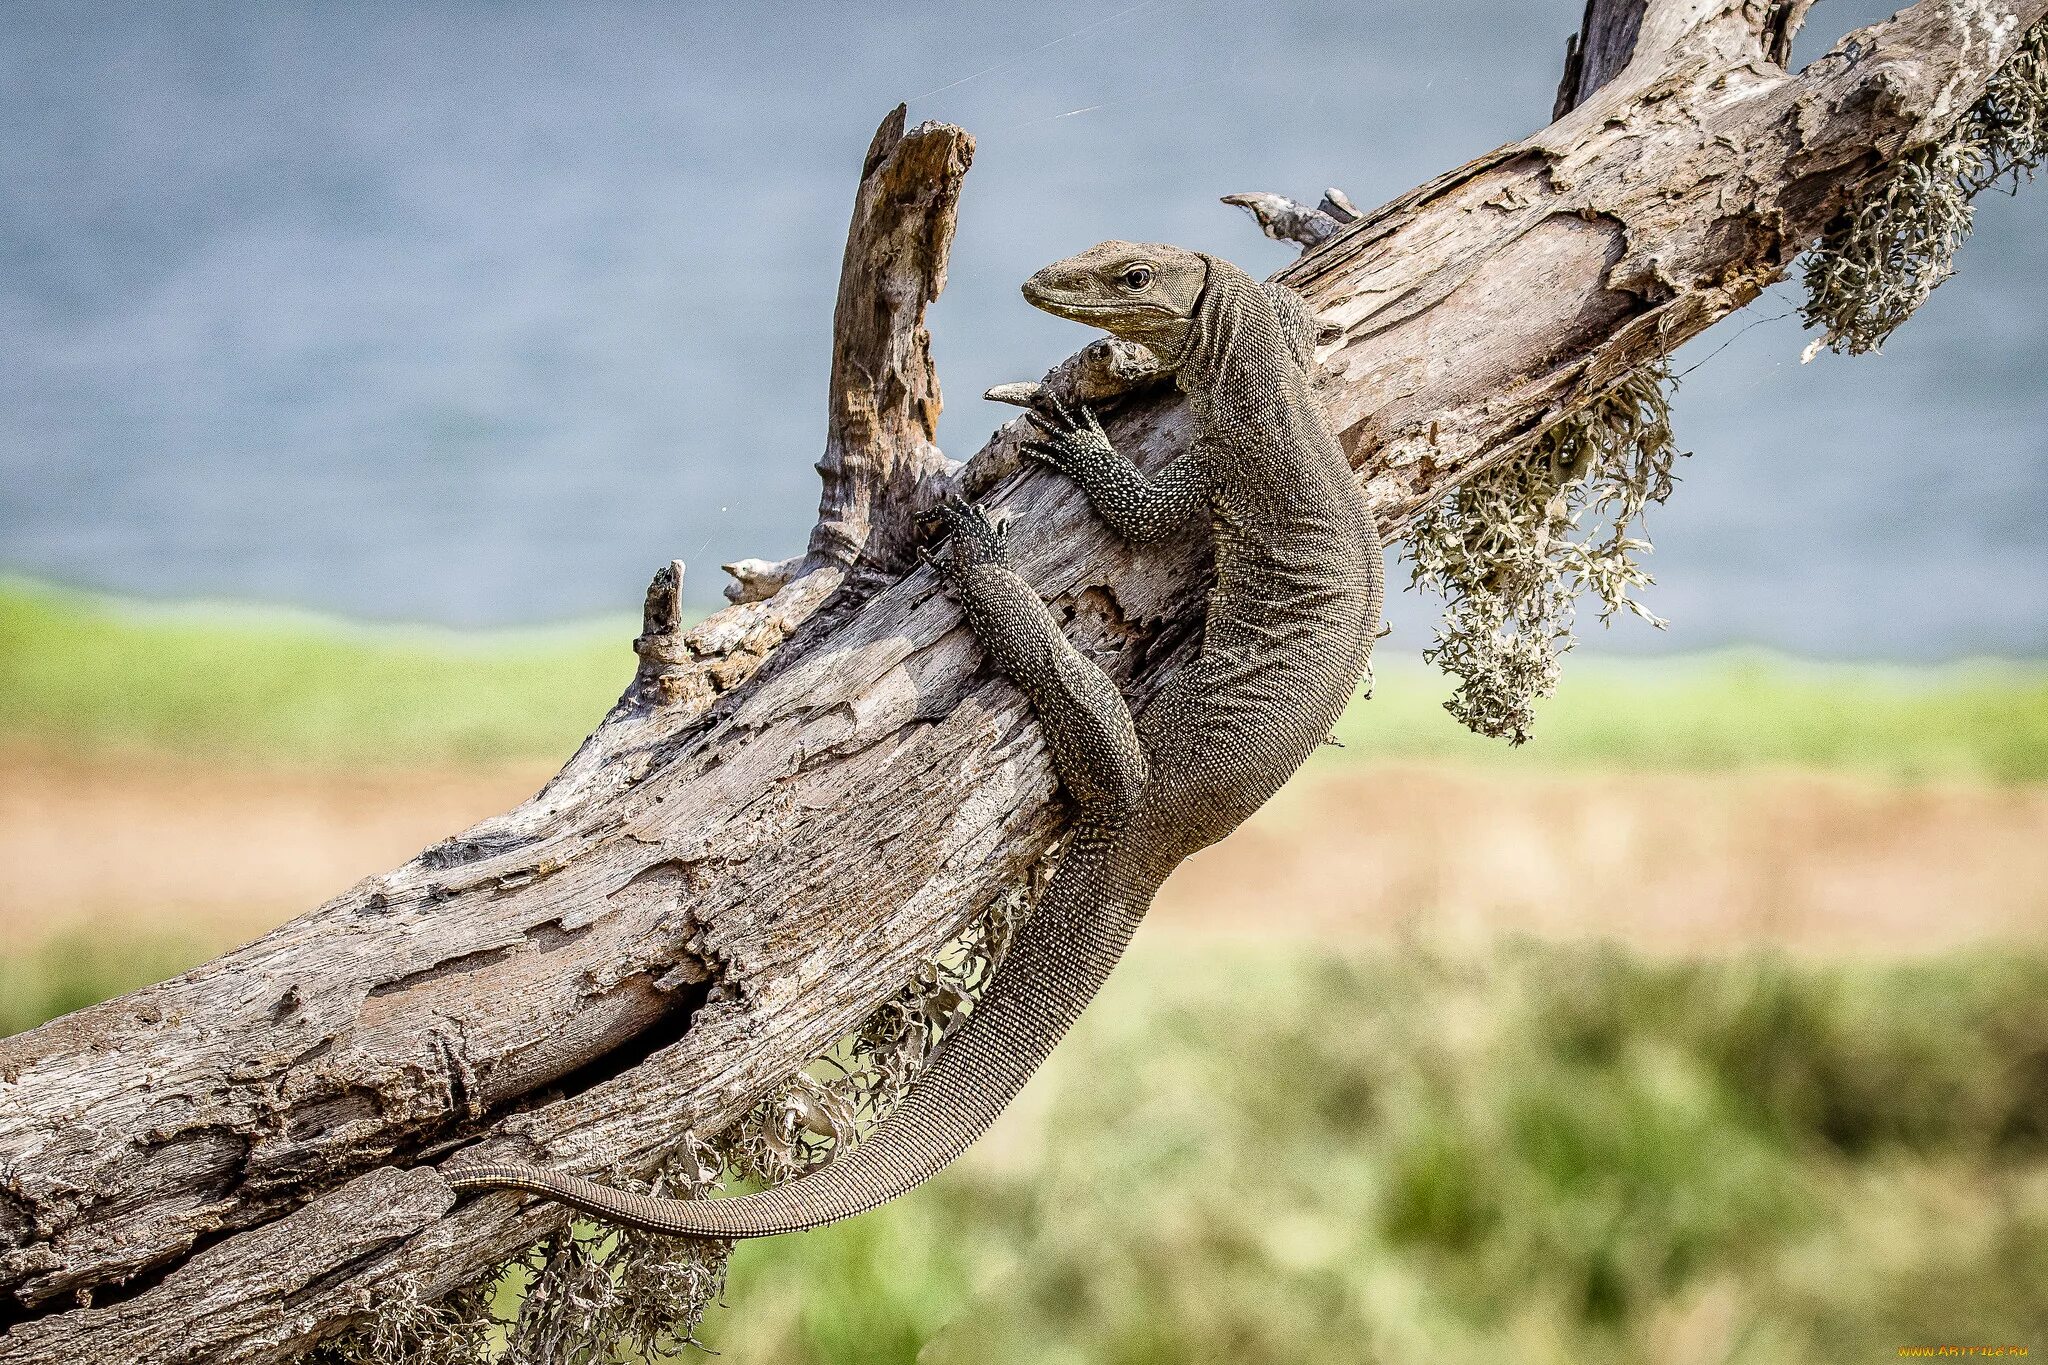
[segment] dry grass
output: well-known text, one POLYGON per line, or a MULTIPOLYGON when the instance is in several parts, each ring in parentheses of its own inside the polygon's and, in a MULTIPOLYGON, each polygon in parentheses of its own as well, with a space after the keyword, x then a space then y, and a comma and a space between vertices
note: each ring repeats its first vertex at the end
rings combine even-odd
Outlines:
MULTIPOLYGON (((1312 767, 1230 840, 1202 854, 1164 891, 1155 924, 1205 934, 1334 936, 1386 943, 1415 923, 1572 937, 1608 935, 1653 952, 1702 952, 1765 944, 1815 951, 1927 952, 1988 938, 2034 938, 2048 923, 2048 789, 1955 782, 1896 784, 1785 770, 1720 774, 1518 771, 1354 759, 1312 767)), ((547 776, 539 767, 348 774, 319 769, 233 768, 166 757, 63 757, 21 748, 0 749, 0 928, 15 963, 34 960, 36 981, 6 990, 0 1028, 98 998, 58 967, 100 942, 132 945, 124 990, 260 933, 475 820, 512 806, 547 776)))

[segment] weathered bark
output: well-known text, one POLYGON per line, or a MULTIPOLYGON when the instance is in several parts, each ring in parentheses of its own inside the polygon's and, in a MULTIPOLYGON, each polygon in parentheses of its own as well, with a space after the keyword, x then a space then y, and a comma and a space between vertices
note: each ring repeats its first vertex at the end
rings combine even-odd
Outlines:
MULTIPOLYGON (((712 1132, 854 1025, 1047 848, 1062 820, 1037 730, 1020 698, 992 676, 928 570, 852 585, 870 565, 902 563, 914 504, 932 492, 935 392, 917 318, 940 282, 966 139, 947 131, 920 145, 952 147, 883 196, 917 257, 915 306, 841 290, 841 345, 863 315, 904 378, 879 390, 876 444, 828 449, 827 564, 684 633, 668 586, 651 591, 640 675, 601 728, 537 797, 188 975, 0 1043, 0 1289, 7 1293, 0 1362, 283 1360, 402 1285, 429 1294, 465 1281, 552 1226, 560 1212, 503 1193, 455 1208, 431 1166, 451 1153, 540 1159, 582 1173, 645 1168, 688 1127, 712 1132)), ((1552 127, 1459 168, 1344 227, 1285 273, 1325 324, 1326 406, 1389 534, 1467 475, 1520 449, 1564 413, 1753 298, 1856 192, 1959 115, 2048 0, 1930 0, 1855 36, 1796 78, 1770 62, 1783 29, 1736 1, 1651 0, 1630 60, 1552 127)), ((1015 516, 1020 569, 1070 620, 1070 631, 1142 704, 1188 649, 1199 625, 1198 541, 1139 551, 1111 540, 1070 483, 1018 467, 1016 422, 993 438, 957 479, 1015 516)), ((1176 396, 1153 385, 1111 403, 1115 440, 1147 468, 1172 455, 1186 428, 1176 396)), ((1101 393, 1139 383, 1098 351, 1049 381, 1101 393)))
POLYGON ((1622 70, 1634 54, 1647 0, 1588 0, 1579 31, 1568 39, 1564 67, 1552 119, 1562 118, 1622 70))
MULTIPOLYGON (((1720 2, 1648 4, 1646 0, 1587 0, 1580 31, 1568 41, 1564 68, 1552 119, 1560 119, 1622 73, 1640 50, 1657 58, 1686 30, 1700 24, 1702 11, 1711 11, 1720 2), (1650 33, 1642 33, 1648 18, 1650 33)), ((1767 62, 1783 67, 1789 58, 1793 40, 1814 0, 1744 0, 1736 4, 1722 4, 1730 35, 1740 40, 1744 29, 1754 36, 1753 46, 1767 62)))

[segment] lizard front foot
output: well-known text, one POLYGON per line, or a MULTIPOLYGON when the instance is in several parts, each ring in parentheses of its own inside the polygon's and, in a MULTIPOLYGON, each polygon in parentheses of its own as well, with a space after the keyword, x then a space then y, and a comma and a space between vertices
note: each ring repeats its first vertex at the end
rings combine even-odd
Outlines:
POLYGON ((966 570, 979 566, 1009 567, 1006 524, 992 522, 980 505, 958 497, 947 499, 933 514, 945 532, 945 544, 936 551, 923 551, 923 556, 949 585, 957 585, 966 570))
POLYGON ((1088 471, 1113 458, 1114 449, 1092 408, 1083 403, 1071 409, 1048 393, 1045 398, 1052 411, 1050 416, 1035 408, 1025 415, 1044 432, 1043 438, 1023 441, 1021 449, 1027 457, 1057 469, 1078 481, 1084 479, 1088 471))

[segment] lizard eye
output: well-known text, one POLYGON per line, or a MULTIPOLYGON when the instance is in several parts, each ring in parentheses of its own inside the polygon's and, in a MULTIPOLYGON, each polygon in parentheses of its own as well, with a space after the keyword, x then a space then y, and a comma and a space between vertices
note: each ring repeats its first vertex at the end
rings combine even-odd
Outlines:
POLYGON ((1122 273, 1121 280, 1125 287, 1135 292, 1145 289, 1153 281, 1154 273, 1151 267, 1143 265, 1134 265, 1122 273))

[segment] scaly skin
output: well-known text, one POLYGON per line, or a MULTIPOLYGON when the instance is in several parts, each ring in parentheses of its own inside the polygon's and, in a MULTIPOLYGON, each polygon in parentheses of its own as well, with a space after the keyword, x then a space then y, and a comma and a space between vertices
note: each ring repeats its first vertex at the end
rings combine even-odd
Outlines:
POLYGON ((1111 680, 1069 644, 1035 591, 1009 568, 1003 535, 976 507, 956 501, 943 509, 951 539, 939 565, 979 642, 1034 705, 1062 783, 1078 810, 1076 833, 1056 874, 967 1025, 940 1048, 898 1107, 871 1134, 816 1173, 760 1194, 687 1202, 628 1194, 579 1178, 524 1165, 467 1166, 446 1172, 454 1189, 512 1188, 546 1196, 609 1221, 661 1233, 735 1239, 808 1229, 861 1213, 915 1187, 969 1147, 1023 1086, 1104 982, 1165 878, 1189 855, 1225 836, 1275 793, 1328 734, 1363 676, 1384 598, 1382 550, 1359 488, 1309 389, 1310 316, 1300 299, 1216 259, 1165 246, 1107 242, 1038 273, 1023 289, 1032 304, 1145 344, 1176 374, 1201 431, 1191 448, 1149 480, 1115 452, 1089 412, 1033 415, 1046 434, 1026 451, 1076 479, 1109 524, 1131 540, 1160 540, 1206 509, 1214 532, 1216 571, 1199 655, 1135 722, 1111 680))

